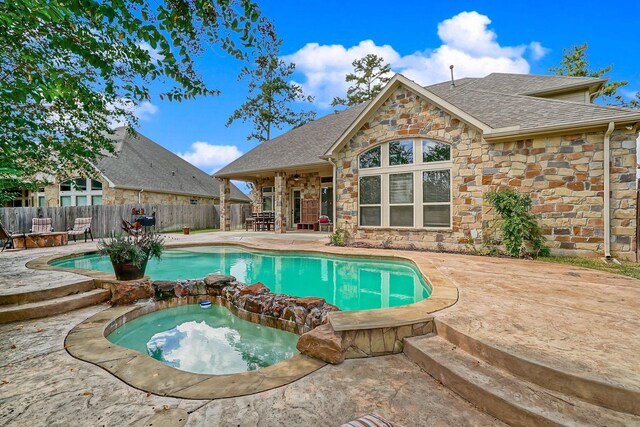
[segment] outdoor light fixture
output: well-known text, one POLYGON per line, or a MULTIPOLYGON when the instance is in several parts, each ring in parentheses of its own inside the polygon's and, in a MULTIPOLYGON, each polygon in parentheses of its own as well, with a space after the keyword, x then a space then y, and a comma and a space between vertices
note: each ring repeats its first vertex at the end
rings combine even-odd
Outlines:
POLYGON ((293 180, 296 181, 298 181, 300 179, 300 175, 296 172, 293 176, 293 180))

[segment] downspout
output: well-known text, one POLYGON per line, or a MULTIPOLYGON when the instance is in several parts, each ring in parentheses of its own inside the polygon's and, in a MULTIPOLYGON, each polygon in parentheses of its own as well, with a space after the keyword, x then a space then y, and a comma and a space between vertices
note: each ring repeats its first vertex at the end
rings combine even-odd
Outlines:
POLYGON ((610 249, 611 245, 610 206, 610 137, 615 127, 615 122, 610 122, 604 136, 604 246, 604 256, 605 260, 611 259, 611 254, 610 249))
POLYGON ((333 186, 332 197, 333 201, 332 208, 332 219, 334 230, 333 228, 334 233, 336 228, 337 222, 337 183, 337 165, 330 156, 327 160, 332 164, 333 168, 333 186))
POLYGON ((138 193, 138 204, 139 204, 143 203, 141 202, 141 198, 142 194, 141 194, 144 190, 145 189, 140 189, 138 193))

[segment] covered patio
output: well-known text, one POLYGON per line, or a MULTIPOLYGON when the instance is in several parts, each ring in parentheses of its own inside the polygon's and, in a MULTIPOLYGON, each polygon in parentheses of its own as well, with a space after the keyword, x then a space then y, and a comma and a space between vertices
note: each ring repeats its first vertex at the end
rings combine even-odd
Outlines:
POLYGON ((252 189, 250 196, 253 216, 246 225, 246 230, 263 231, 272 231, 279 233, 297 230, 320 231, 332 231, 335 216, 334 203, 334 192, 335 187, 333 169, 330 164, 326 163, 299 169, 274 170, 247 174, 231 174, 223 176, 217 175, 220 182, 221 203, 220 208, 220 231, 231 231, 230 203, 231 180, 245 181, 251 185, 252 189), (320 216, 326 218, 320 221, 320 216))

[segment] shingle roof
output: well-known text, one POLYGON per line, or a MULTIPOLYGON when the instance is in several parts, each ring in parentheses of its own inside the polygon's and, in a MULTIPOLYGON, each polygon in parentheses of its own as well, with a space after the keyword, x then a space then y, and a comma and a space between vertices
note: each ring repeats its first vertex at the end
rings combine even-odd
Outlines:
MULTIPOLYGON (((96 166, 105 177, 117 187, 141 189, 166 193, 191 195, 205 197, 219 197, 219 182, 198 168, 141 134, 131 135, 122 127, 115 130, 113 138, 116 143, 116 154, 103 156, 97 160, 96 166)), ((249 201, 249 198, 236 187, 232 185, 231 190, 231 199, 237 201, 249 201)))
POLYGON ((342 133, 356 118, 361 111, 366 107, 366 102, 357 106, 338 112, 330 114, 292 130, 280 136, 259 145, 244 155, 217 172, 214 176, 222 176, 252 171, 278 169, 290 167, 314 165, 325 163, 320 158, 342 133))
POLYGON ((522 95, 517 95, 477 90, 475 82, 450 88, 440 87, 428 87, 427 89, 494 129, 516 126, 521 130, 532 130, 537 128, 608 119, 614 117, 618 120, 638 116, 639 112, 633 109, 611 106, 605 106, 594 104, 586 104, 562 100, 522 95))
MULTIPOLYGON (((455 87, 485 91, 495 93, 526 95, 530 95, 549 92, 559 90, 570 90, 574 88, 594 86, 598 86, 608 80, 604 78, 574 77, 570 76, 524 74, 493 73, 481 78, 464 78, 455 81, 455 87)), ((438 91, 450 88, 450 82, 444 82, 425 87, 427 90, 438 91)))

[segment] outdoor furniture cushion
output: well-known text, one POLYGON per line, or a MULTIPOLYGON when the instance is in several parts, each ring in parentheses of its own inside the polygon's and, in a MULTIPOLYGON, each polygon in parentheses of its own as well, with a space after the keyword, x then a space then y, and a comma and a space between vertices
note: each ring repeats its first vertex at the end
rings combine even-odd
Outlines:
POLYGON ((88 234, 93 242, 93 238, 91 228, 92 216, 87 218, 77 218, 74 220, 74 224, 73 228, 72 228, 67 231, 68 235, 72 237, 75 242, 76 240, 76 235, 84 235, 85 241, 86 243, 87 239, 88 234))
POLYGON ((32 225, 30 233, 48 233, 53 231, 52 222, 52 218, 32 218, 32 225))
POLYGON ((375 413, 370 413, 362 417, 344 424, 343 423, 342 427, 402 427, 399 425, 391 422, 385 419, 379 415, 375 413))

